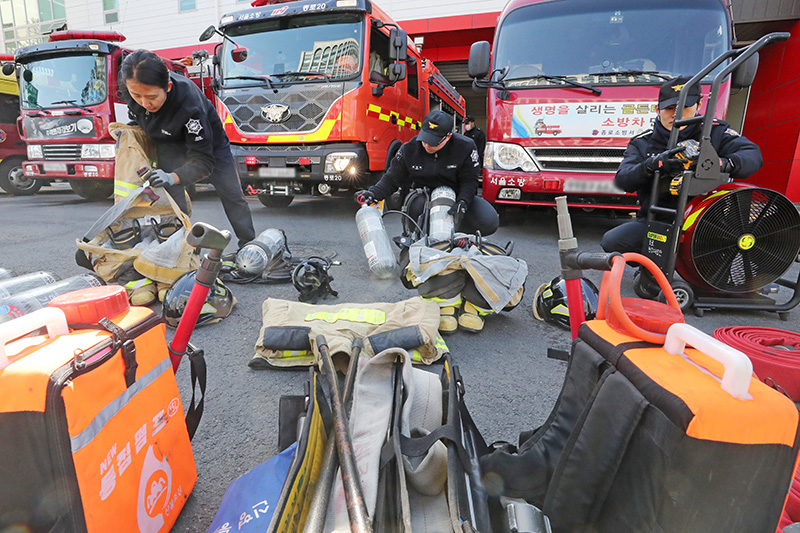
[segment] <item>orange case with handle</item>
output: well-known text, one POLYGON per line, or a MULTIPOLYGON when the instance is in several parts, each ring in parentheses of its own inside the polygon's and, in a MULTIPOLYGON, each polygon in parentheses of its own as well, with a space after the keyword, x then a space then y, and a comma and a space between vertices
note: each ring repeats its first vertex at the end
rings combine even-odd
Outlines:
POLYGON ((163 322, 147 308, 125 307, 120 312, 100 321, 102 326, 78 326, 66 333, 66 320, 61 310, 49 308, 3 325, 0 329, 0 453, 0 530, 21 526, 27 531, 66 531, 73 532, 138 531, 152 533, 169 531, 196 483, 196 469, 179 392, 169 359, 163 322), (11 339, 47 326, 50 335, 11 339))

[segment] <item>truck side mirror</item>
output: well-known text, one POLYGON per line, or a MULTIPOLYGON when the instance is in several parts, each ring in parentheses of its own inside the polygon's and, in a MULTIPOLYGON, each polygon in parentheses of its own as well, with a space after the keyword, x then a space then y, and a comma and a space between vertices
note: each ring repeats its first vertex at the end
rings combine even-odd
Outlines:
POLYGON ((403 63, 395 63, 388 66, 388 77, 391 83, 393 84, 406 78, 407 70, 407 66, 403 63))
POLYGON ((248 55, 248 50, 246 47, 242 47, 236 46, 231 52, 231 56, 233 61, 237 63, 243 62, 247 59, 248 55))
POLYGON ((470 50, 468 62, 468 75, 472 78, 484 79, 489 75, 490 69, 490 43, 487 41, 480 41, 472 44, 470 50))
POLYGON ((209 40, 216 32, 216 28, 212 25, 202 32, 198 39, 202 42, 205 41, 209 40))
POLYGON ((8 62, 3 64, 2 69, 2 73, 7 76, 13 74, 15 70, 15 66, 13 62, 8 62))
POLYGON ((404 62, 407 58, 407 45, 408 37, 405 31, 395 27, 390 30, 390 35, 389 58, 395 62, 404 62))
POLYGON ((750 87, 754 80, 757 70, 759 62, 758 53, 755 53, 733 71, 731 79, 731 87, 737 89, 750 87))

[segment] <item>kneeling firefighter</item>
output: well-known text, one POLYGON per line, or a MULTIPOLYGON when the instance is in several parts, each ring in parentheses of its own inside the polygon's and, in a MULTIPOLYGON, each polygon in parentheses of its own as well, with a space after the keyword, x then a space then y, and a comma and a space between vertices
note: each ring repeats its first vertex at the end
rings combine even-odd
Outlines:
MULTIPOLYGON (((444 111, 434 110, 424 117, 420 134, 401 146, 381 180, 367 190, 358 191, 355 196, 357 203, 372 203, 386 198, 399 189, 408 190, 414 187, 427 187, 432 189, 445 185, 456 191, 456 200, 449 213, 461 221, 456 230, 471 233, 479 232, 485 236, 494 233, 499 226, 499 215, 485 199, 476 196, 480 171, 478 151, 472 139, 452 131, 454 126, 453 117, 444 111)), ((424 198, 420 197, 419 201, 410 206, 409 212, 412 218, 417 219, 424 208, 424 198)))

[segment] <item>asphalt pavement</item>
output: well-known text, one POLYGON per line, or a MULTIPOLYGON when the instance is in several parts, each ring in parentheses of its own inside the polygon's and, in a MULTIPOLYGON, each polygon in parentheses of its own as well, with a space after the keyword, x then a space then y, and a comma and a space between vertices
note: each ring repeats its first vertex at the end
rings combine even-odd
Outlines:
MULTIPOLYGON (((526 260, 529 272, 523 302, 513 311, 489 317, 481 334, 459 332, 445 338, 455 363, 460 367, 466 387, 466 403, 487 442, 502 440, 516 442, 519 432, 541 425, 555 404, 567 363, 547 357, 547 348, 569 349, 570 333, 534 318, 531 309, 535 288, 559 274, 556 214, 551 208, 509 209, 500 230, 489 239, 502 245, 514 241, 513 256, 526 260)), ((281 396, 302 394, 307 370, 257 371, 247 368, 262 321, 261 305, 268 298, 297 300, 297 291, 289 284, 263 285, 229 285, 239 302, 234 312, 220 323, 196 329, 191 342, 205 351, 208 364, 208 386, 204 416, 192 443, 198 470, 197 484, 173 531, 206 532, 229 482, 277 453, 278 403, 281 396)), ((333 251, 342 265, 331 267, 332 286, 340 295, 323 303, 396 302, 416 295, 397 280, 381 281, 371 279, 354 220, 357 207, 350 197, 296 199, 288 209, 265 208, 254 198, 249 201, 257 233, 268 228, 284 229, 294 256, 333 251)), ((86 272, 74 262, 75 242, 112 203, 84 201, 64 185, 55 185, 29 197, 13 197, 0 193, 0 268, 13 269, 18 275, 43 269, 65 277, 86 272)), ((687 322, 708 333, 721 326, 748 325, 797 330, 800 311, 794 311, 787 322, 768 312, 709 312, 703 317, 687 316, 687 322)), ((573 227, 581 249, 598 252, 602 233, 622 221, 602 214, 572 210, 573 227)), ((201 190, 194 201, 193 222, 203 221, 222 229, 230 229, 214 190, 201 190)), ((184 363, 178 373, 178 382, 185 399, 189 393, 189 367, 184 363)), ((399 219, 391 214, 386 220, 390 235, 400 234, 399 219)), ((632 295, 630 271, 625 275, 624 295, 632 295)), ((586 275, 599 285, 600 274, 592 271, 586 275)), ((778 299, 788 299, 788 291, 784 288, 778 299)), ((791 271, 796 280, 798 264, 791 271)))

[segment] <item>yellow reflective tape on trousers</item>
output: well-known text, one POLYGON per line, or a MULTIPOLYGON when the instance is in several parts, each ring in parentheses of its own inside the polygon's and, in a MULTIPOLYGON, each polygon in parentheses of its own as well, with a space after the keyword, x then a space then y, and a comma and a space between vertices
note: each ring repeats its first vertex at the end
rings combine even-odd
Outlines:
POLYGON ((335 313, 323 312, 317 312, 306 315, 304 321, 322 320, 328 323, 334 323, 340 320, 378 325, 385 323, 385 312, 378 310, 370 309, 344 308, 335 313))
POLYGON ((140 288, 146 285, 152 284, 154 283, 151 279, 147 278, 143 278, 143 279, 132 281, 125 284, 124 287, 127 290, 131 290, 135 289, 140 288))
POLYGON ((444 352, 449 352, 449 349, 445 342, 443 338, 439 335, 436 339, 435 343, 435 347, 440 350, 444 352))
POLYGON ((275 351, 279 359, 307 359, 312 352, 305 350, 284 350, 280 351, 275 351))

